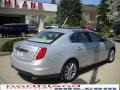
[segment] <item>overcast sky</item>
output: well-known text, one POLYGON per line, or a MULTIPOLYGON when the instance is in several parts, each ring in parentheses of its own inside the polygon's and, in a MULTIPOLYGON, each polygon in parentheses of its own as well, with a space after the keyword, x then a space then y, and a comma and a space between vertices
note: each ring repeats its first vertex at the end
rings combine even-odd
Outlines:
MULTIPOLYGON (((91 4, 98 5, 100 2, 100 0, 82 0, 80 1, 84 4, 91 4)), ((50 0, 35 0, 37 1, 46 2, 50 3, 52 1, 50 0)), ((59 1, 61 0, 57 0, 55 1, 59 1)))

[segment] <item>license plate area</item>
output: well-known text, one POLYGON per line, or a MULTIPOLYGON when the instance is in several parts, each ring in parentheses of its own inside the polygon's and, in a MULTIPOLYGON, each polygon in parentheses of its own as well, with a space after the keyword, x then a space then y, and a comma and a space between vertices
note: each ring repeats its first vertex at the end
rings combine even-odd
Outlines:
POLYGON ((16 55, 19 56, 23 57, 24 53, 23 55, 23 52, 19 51, 16 51, 16 55))

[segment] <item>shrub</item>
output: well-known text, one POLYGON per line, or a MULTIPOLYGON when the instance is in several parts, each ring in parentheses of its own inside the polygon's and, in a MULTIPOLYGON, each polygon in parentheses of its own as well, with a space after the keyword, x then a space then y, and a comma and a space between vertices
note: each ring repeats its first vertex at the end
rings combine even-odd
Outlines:
POLYGON ((24 38, 19 38, 15 39, 9 40, 2 45, 1 50, 1 51, 6 52, 12 52, 13 44, 18 41, 24 40, 24 38))
POLYGON ((111 31, 111 27, 110 27, 106 25, 101 25, 99 35, 104 36, 102 37, 106 37, 106 38, 111 36, 110 29, 111 31))

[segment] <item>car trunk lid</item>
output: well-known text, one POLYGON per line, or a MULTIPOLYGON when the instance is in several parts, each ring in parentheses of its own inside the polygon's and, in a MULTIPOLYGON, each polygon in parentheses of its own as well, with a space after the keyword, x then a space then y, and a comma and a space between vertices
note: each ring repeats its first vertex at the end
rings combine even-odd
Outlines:
POLYGON ((19 42, 14 45, 14 52, 16 59, 17 57, 19 61, 20 60, 30 62, 34 60, 36 55, 38 51, 39 49, 40 51, 40 48, 44 47, 48 47, 49 45, 50 44, 45 44, 41 43, 33 42, 25 40, 26 41, 19 42))

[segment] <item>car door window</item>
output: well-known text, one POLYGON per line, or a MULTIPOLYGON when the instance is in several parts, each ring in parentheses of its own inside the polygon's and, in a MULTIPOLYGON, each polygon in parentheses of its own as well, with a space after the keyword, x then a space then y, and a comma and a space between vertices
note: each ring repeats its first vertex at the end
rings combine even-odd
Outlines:
POLYGON ((100 37, 97 35, 93 33, 89 33, 89 35, 91 39, 92 42, 100 42, 101 41, 101 37, 100 37))
POLYGON ((85 33, 81 32, 77 33, 74 33, 71 37, 71 41, 74 43, 80 43, 85 42, 89 42, 89 40, 87 36, 86 37, 85 33))

